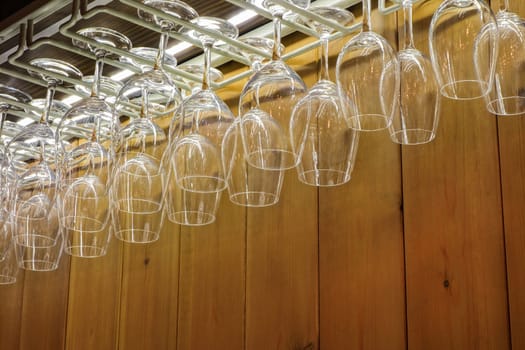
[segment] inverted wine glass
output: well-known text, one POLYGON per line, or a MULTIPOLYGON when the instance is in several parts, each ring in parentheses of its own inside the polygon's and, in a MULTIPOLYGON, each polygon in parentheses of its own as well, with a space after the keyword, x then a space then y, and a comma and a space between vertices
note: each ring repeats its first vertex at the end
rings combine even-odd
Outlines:
POLYGON ((20 90, 0 84, 0 95, 4 100, 0 102, 0 134, 2 138, 0 141, 0 284, 10 284, 15 283, 18 272, 18 265, 16 259, 14 244, 12 237, 12 225, 10 215, 12 188, 15 184, 15 177, 11 167, 9 167, 9 160, 6 152, 4 134, 5 127, 8 122, 6 121, 7 115, 10 109, 23 110, 23 109, 13 105, 8 101, 15 101, 21 103, 29 103, 31 100, 31 96, 20 90))
POLYGON ((62 141, 64 157, 59 167, 63 175, 61 221, 64 228, 65 244, 64 251, 72 256, 90 258, 105 256, 111 235, 110 176, 114 159, 114 148, 117 143, 118 123, 113 117, 112 108, 99 94, 104 58, 112 57, 102 44, 125 50, 131 48, 131 42, 126 36, 109 28, 97 27, 89 27, 81 30, 77 33, 93 40, 97 44, 93 44, 80 40, 74 40, 73 45, 91 50, 95 55, 96 59, 93 83, 90 96, 79 101, 63 116, 57 128, 57 142, 62 141))
MULTIPOLYGON (((330 26, 305 18, 299 17, 298 21, 312 28, 318 33, 321 43, 321 58, 319 76, 319 80, 296 105, 293 110, 290 122, 290 135, 295 153, 301 155, 297 168, 299 180, 306 184, 316 186, 334 186, 341 185, 349 181, 355 160, 358 142, 358 132, 351 129, 351 122, 346 113, 356 108, 347 95, 339 96, 337 85, 330 80, 328 63, 329 55, 329 38, 333 30, 330 26)), ((350 12, 332 7, 313 7, 308 10, 326 19, 344 26, 352 22, 355 18, 350 12)))
MULTIPOLYGON (((168 128, 175 111, 180 105, 182 98, 179 90, 173 81, 170 75, 165 72, 164 65, 174 68, 177 63, 176 58, 166 55, 166 50, 170 32, 181 30, 181 25, 142 10, 138 10, 138 16, 143 20, 154 23, 160 28, 161 33, 157 49, 141 47, 130 52, 148 61, 153 60, 154 64, 150 67, 132 58, 121 57, 121 61, 126 62, 140 68, 143 73, 132 76, 120 91, 116 104, 116 113, 127 118, 141 118, 141 109, 147 102, 148 113, 152 113, 152 117, 164 130, 168 128)), ((198 13, 193 8, 182 1, 172 0, 143 0, 144 4, 161 11, 170 16, 188 22, 197 17, 198 13)))
MULTIPOLYGON (((267 170, 286 170, 296 166, 301 154, 295 153, 289 136, 290 132, 289 128, 292 109, 299 99, 305 95, 307 88, 300 76, 281 59, 281 21, 286 11, 283 7, 269 1, 254 1, 259 6, 265 7, 273 14, 274 32, 274 45, 271 61, 266 64, 248 80, 240 95, 239 112, 241 118, 241 131, 246 159, 251 166, 267 170), (257 109, 266 113, 249 113, 251 109, 257 109), (264 116, 264 119, 256 119, 260 116, 264 116)), ((293 0, 289 2, 304 9, 309 5, 309 1, 293 0)))
MULTIPOLYGON (((143 73, 134 76, 126 83, 119 93, 115 106, 115 112, 118 118, 124 117, 130 121, 119 133, 121 142, 116 155, 117 159, 112 190, 114 205, 115 236, 124 241, 134 243, 146 243, 158 240, 164 217, 165 187, 162 177, 164 169, 162 159, 169 142, 168 136, 164 130, 168 129, 169 123, 182 100, 180 92, 169 75, 164 71, 164 66, 174 68, 178 61, 173 57, 165 54, 169 31, 180 29, 180 26, 167 20, 158 18, 147 13, 139 11, 139 16, 148 21, 154 21, 161 29, 161 36, 158 49, 141 47, 131 52, 148 61, 154 61, 153 66, 147 66, 137 60, 126 58, 120 58, 123 61, 139 67, 143 73)), ((145 3, 180 19, 188 21, 196 17, 197 13, 183 2, 150 1, 145 3)))
POLYGON ((62 147, 57 143, 54 130, 49 127, 49 116, 56 85, 64 82, 56 76, 65 76, 76 79, 80 79, 82 75, 80 71, 69 63, 55 59, 43 58, 31 60, 30 64, 47 72, 51 71, 57 75, 52 76, 30 71, 29 73, 47 81, 46 104, 39 122, 30 125, 11 140, 7 146, 12 166, 17 175, 12 210, 13 237, 18 264, 22 268, 35 271, 46 271, 55 270, 58 266, 62 251, 63 243, 62 228, 59 217, 61 202, 60 192, 62 180, 56 164, 62 159, 61 151, 62 147))
MULTIPOLYGON (((12 187, 14 183, 14 176, 13 169, 9 165, 8 155, 5 148, 11 137, 22 131, 22 127, 17 124, 7 120, 9 110, 24 111, 24 109, 9 102, 11 101, 26 104, 32 102, 32 97, 26 93, 15 88, 0 84, 0 96, 3 100, 0 101, 0 184, 0 215, 2 222, 8 217, 9 207, 9 199, 12 192, 12 187), (10 138, 5 131, 7 131, 11 134, 10 138)), ((2 245, 0 242, 0 254, 2 251, 2 245)))
POLYGON ((434 13, 429 27, 429 44, 430 56, 437 79, 440 86, 440 93, 447 98, 460 100, 480 98, 486 96, 492 88, 498 54, 498 28, 495 16, 487 3, 483 0, 444 0, 434 13))
MULTIPOLYGON (((205 225, 214 221, 221 193, 226 188, 227 184, 221 161, 221 151, 222 141, 227 130, 234 121, 234 117, 227 105, 213 92, 210 85, 211 49, 213 45, 220 45, 222 41, 196 30, 185 30, 185 34, 201 41, 204 51, 204 65, 202 85, 201 89, 183 101, 181 107, 177 112, 170 127, 170 139, 169 160, 171 165, 167 180, 171 190, 175 188, 171 180, 175 180, 177 186, 180 190, 180 195, 169 195, 168 200, 168 216, 171 221, 186 225, 205 225)), ((216 37, 225 36, 229 38, 235 38, 239 35, 236 27, 223 19, 211 17, 199 17, 191 21, 197 26, 217 33, 216 37)))
MULTIPOLYGON (((504 116, 523 115, 525 112, 525 90, 523 87, 523 82, 525 78, 525 71, 523 68, 525 64, 525 21, 515 13, 509 11, 509 0, 504 0, 500 9, 496 15, 496 19, 498 30, 498 38, 499 46, 498 55, 496 61, 495 74, 491 91, 486 95, 486 102, 488 111, 497 115, 504 116)), ((486 59, 482 56, 489 53, 484 50, 477 50, 476 65, 482 66, 482 62, 486 59)), ((490 41, 490 35, 481 36, 481 41, 490 41)), ((484 44, 477 46, 488 48, 491 46, 484 44)))
POLYGON ((399 65, 393 49, 386 39, 380 35, 372 31, 371 24, 371 0, 362 0, 363 11, 362 28, 360 33, 355 36, 346 43, 338 57, 336 65, 336 76, 339 92, 342 98, 349 98, 357 107, 346 112, 351 122, 351 128, 361 131, 373 131, 385 129, 390 125, 397 107, 399 88, 399 65))
POLYGON ((400 0, 404 11, 404 47, 397 55, 400 66, 400 81, 399 112, 395 114, 393 121, 389 129, 390 136, 393 142, 406 145, 414 145, 428 143, 435 138, 440 112, 440 99, 439 86, 433 70, 431 61, 420 51, 415 48, 412 27, 412 0, 400 0))
MULTIPOLYGON (((272 205, 278 202, 282 187, 284 176, 284 170, 264 170, 252 166, 246 161, 244 149, 242 146, 242 139, 240 122, 241 118, 236 118, 235 122, 228 130, 223 140, 222 153, 222 160, 225 171, 229 174, 227 177, 229 198, 232 202, 238 205, 253 207, 262 207, 272 205)), ((274 43, 272 39, 261 37, 245 37, 238 40, 271 55, 274 43)), ((262 66, 265 57, 252 51, 235 49, 250 61, 252 74, 255 74, 262 66)))

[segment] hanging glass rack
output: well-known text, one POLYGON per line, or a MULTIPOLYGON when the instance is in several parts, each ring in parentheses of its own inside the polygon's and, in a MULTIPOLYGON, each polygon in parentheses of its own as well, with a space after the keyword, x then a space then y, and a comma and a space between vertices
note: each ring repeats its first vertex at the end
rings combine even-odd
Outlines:
MULTIPOLYGON (((89 2, 85 0, 52 1, 20 19, 0 32, 0 45, 12 45, 0 57, 0 73, 20 81, 44 87, 44 82, 29 75, 26 71, 31 70, 43 73, 41 69, 30 65, 24 58, 27 54, 37 54, 39 49, 45 46, 76 55, 90 61, 94 61, 95 57, 92 53, 74 46, 71 40, 78 40, 88 44, 95 44, 94 40, 77 34, 74 28, 80 21, 88 21, 99 15, 103 15, 155 32, 160 32, 160 28, 139 18, 136 14, 136 10, 146 10, 156 16, 204 33, 224 42, 234 48, 258 54, 269 58, 267 53, 245 44, 237 39, 232 39, 179 19, 145 5, 139 0, 97 0, 89 2), (55 13, 66 14, 63 18, 55 19, 51 25, 45 26, 50 17, 55 13), (135 13, 118 9, 122 6, 135 9, 135 13), (56 34, 62 35, 62 40, 56 39, 56 34)), ((284 0, 272 0, 276 3, 297 14, 327 25, 335 29, 329 40, 336 39, 360 29, 362 23, 358 21, 347 27, 327 20, 309 11, 295 6, 284 0)), ((215 67, 232 60, 249 67, 249 60, 229 49, 214 48, 212 62, 215 67)), ((270 13, 245 0, 224 0, 238 10, 250 10, 269 21, 272 17, 270 13)), ((37 120, 41 110, 36 106, 9 101, 14 105, 27 111, 10 111, 10 115, 37 120)), ((297 32, 315 38, 315 31, 285 18, 283 22, 283 35, 297 32)), ((105 45, 97 44, 112 54, 129 58, 139 63, 152 65, 153 62, 129 52, 105 45)), ((285 61, 291 59, 315 48, 320 45, 320 40, 314 39, 308 44, 292 50, 287 50, 283 57, 285 61)), ((350 8, 361 3, 361 0, 318 0, 311 3, 320 6, 337 6, 343 8, 350 8)), ((247 77, 251 73, 248 69, 221 81, 212 83, 212 88, 220 89, 247 77)), ((385 16, 400 9, 400 5, 389 0, 378 0, 378 11, 385 16)), ((165 67, 174 76, 199 83, 201 77, 177 68, 165 67)), ((241 35, 241 37, 254 36, 271 36, 271 23, 267 23, 241 35)), ((179 42, 185 42, 202 49, 200 42, 177 32, 170 32, 170 38, 179 42)), ((105 64, 117 70, 128 70, 138 73, 139 69, 116 60, 106 60, 105 64)), ((89 82, 56 75, 52 72, 44 72, 50 76, 64 81, 70 85, 82 85, 89 88, 89 82)), ((57 91, 64 94, 85 97, 85 94, 74 89, 58 86, 57 91)), ((190 88, 181 80, 175 80, 176 84, 185 89, 190 88)), ((199 56, 181 64, 203 61, 199 56)), ((0 103, 7 101, 5 97, 0 96, 0 103)), ((140 46, 140 42, 133 45, 140 46)))

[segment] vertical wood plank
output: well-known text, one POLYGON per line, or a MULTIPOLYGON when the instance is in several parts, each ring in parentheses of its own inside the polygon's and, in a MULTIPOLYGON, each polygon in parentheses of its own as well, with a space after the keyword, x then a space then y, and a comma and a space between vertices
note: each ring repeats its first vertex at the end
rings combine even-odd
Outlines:
POLYGON ((24 270, 19 270, 17 277, 17 283, 10 285, 4 285, 0 286, 0 349, 18 349, 19 347, 21 323, 21 314, 23 299, 24 277, 24 270))
POLYGON ((107 252, 106 256, 94 259, 71 257, 69 288, 66 342, 66 349, 74 350, 107 349, 116 349, 118 334, 118 321, 122 263, 122 244, 113 237, 107 252))
MULTIPOLYGON (((406 330, 404 271, 403 229, 401 206, 402 200, 400 147, 391 142, 387 130, 374 133, 361 133, 356 163, 350 183, 340 187, 320 189, 320 291, 321 349, 367 349, 374 350, 406 348, 405 334, 406 330)), ((395 15, 383 16, 374 11, 372 27, 385 37, 396 48, 395 28, 396 24, 395 15)), ((349 38, 334 43, 335 55, 349 38)))
POLYGON ((25 271, 24 276, 24 287, 21 322, 19 349, 24 350, 32 350, 36 349, 49 350, 57 350, 64 349, 65 343, 69 278, 70 257, 64 254, 57 270, 48 272, 41 272, 25 271))
POLYGON ((525 222, 525 208, 523 204, 525 196, 525 120, 502 117, 498 121, 500 140, 500 154, 503 198, 503 211, 505 227, 507 269, 510 316, 510 325, 513 349, 525 349, 525 301, 522 294, 525 289, 525 270, 523 266, 523 258, 525 250, 525 236, 524 232, 525 222))
POLYGON ((122 290, 120 297, 119 348, 123 350, 146 349, 176 349, 173 345, 176 340, 179 266, 179 251, 180 227, 165 221, 158 241, 144 245, 124 243, 123 253, 122 290))
MULTIPOLYGON (((525 197, 525 121, 522 117, 498 117, 498 123, 501 173, 504 225, 505 229, 507 268, 511 338, 513 349, 525 349, 525 301, 523 292, 525 288, 525 271, 523 263, 523 258, 525 250, 525 206, 523 205, 525 197)), ((509 1, 509 11, 516 13, 521 17, 525 17, 525 3, 521 1, 509 1)), ((492 0, 491 4, 494 11, 498 10, 503 3, 503 0, 492 0)))
MULTIPOLYGON (((244 341, 245 275, 246 256, 245 251, 246 209, 230 202, 227 189, 222 192, 215 222, 202 226, 181 226, 181 233, 178 328, 177 350, 209 349, 226 350, 242 350, 244 341)), ((226 103, 234 115, 237 115, 238 94, 243 85, 240 81, 215 92, 226 103)), ((234 64, 228 64, 221 68, 226 78, 239 67, 234 64)))
MULTIPOLYGON (((286 171, 280 201, 274 206, 262 208, 249 208, 247 212, 247 270, 246 293, 246 334, 245 349, 255 350, 264 349, 319 349, 318 292, 318 202, 317 189, 300 183, 295 170, 286 171)), ((300 74, 309 87, 316 83, 315 65, 307 53, 287 63, 300 74)), ((299 42, 292 45, 303 44, 299 42)))
POLYGON ((209 225, 197 227, 182 227, 181 234, 181 255, 179 307, 178 350, 208 349, 227 350, 243 350, 244 328, 245 268, 245 209, 230 203, 226 190, 222 195, 216 222, 209 225))
POLYGON ((279 203, 273 207, 248 209, 246 319, 246 349, 254 350, 263 349, 318 349, 318 319, 317 222, 317 191, 302 184, 297 180, 295 172, 290 171, 286 174, 279 203))
POLYGON ((485 112, 479 101, 457 103, 444 99, 441 127, 434 143, 426 146, 403 149, 404 193, 408 310, 409 346, 414 348, 437 349, 509 349, 508 335, 505 270, 495 120, 485 112))
POLYGON ((401 198, 401 183, 399 147, 389 143, 387 132, 379 132, 375 134, 362 134, 355 169, 351 182, 343 187, 320 189, 320 295, 321 349, 405 349, 405 304, 402 215, 400 210, 401 198))
MULTIPOLYGON (((443 98, 439 129, 436 138, 432 143, 415 147, 403 147, 402 155, 407 286, 407 311, 409 348, 420 349, 509 349, 506 278, 503 233, 496 119, 486 112, 483 99, 457 101, 443 98)), ((416 28, 420 45, 425 50, 426 34, 423 28, 427 28, 432 12, 426 8, 425 18, 418 17, 416 28)), ((432 5, 437 7, 441 1, 433 1, 432 5)))
POLYGON ((501 117, 498 121, 500 140, 500 152, 503 199, 503 211, 505 227, 506 249, 510 315, 510 325, 513 349, 525 349, 525 301, 523 297, 525 288, 525 270, 523 266, 523 258, 525 250, 525 236, 524 232, 525 222, 525 207, 523 203, 525 195, 525 121, 514 118, 501 117))

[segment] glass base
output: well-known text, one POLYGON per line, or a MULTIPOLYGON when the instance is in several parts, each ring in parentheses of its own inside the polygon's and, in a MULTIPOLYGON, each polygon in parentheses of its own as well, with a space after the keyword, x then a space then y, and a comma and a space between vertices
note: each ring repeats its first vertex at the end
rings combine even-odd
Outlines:
POLYGON ((141 244, 145 244, 154 242, 159 239, 159 232, 151 231, 147 230, 131 229, 126 230, 117 230, 115 233, 116 238, 120 240, 128 243, 141 244))
POLYGON ((234 204, 247 207, 263 207, 270 206, 275 204, 279 201, 279 197, 275 193, 259 192, 252 191, 250 192, 245 192, 235 193, 230 195, 230 199, 234 204))
POLYGON ((202 226, 210 224, 214 222, 216 218, 215 215, 203 212, 195 211, 179 211, 174 213, 173 218, 169 218, 176 223, 187 226, 202 226))
POLYGON ((351 129, 359 131, 366 131, 364 132, 373 131, 379 131, 387 128, 390 126, 392 118, 386 115, 382 114, 358 114, 350 118, 350 125, 351 129))
POLYGON ((305 184, 310 186, 323 187, 331 187, 338 186, 342 185, 346 183, 350 180, 350 176, 348 172, 338 170, 326 169, 317 169, 313 170, 298 172, 298 177, 301 182, 305 184))
POLYGON ((246 160, 248 164, 254 167, 262 170, 266 170, 277 171, 286 170, 294 168, 297 164, 296 157, 293 152, 281 149, 262 149, 257 151, 251 152, 246 155, 246 160))
POLYGON ((220 192, 226 189, 227 185, 226 181, 221 177, 204 176, 199 175, 195 176, 184 176, 178 179, 177 183, 181 189, 191 192, 204 193, 215 193, 220 192))
POLYGON ((15 276, 1 275, 0 276, 0 285, 4 285, 16 283, 16 278, 15 276))
POLYGON ((445 97, 450 99, 461 100, 470 100, 480 98, 485 96, 489 93, 490 89, 488 84, 484 81, 478 80, 461 80, 445 84, 441 87, 440 91, 441 95, 445 97))
POLYGON ((487 109, 490 113, 502 116, 516 116, 520 115, 525 114, 525 97, 517 96, 512 96, 499 99, 490 100, 487 105, 487 109))
POLYGON ((390 135, 393 142, 404 145, 417 145, 424 144, 430 142, 435 138, 435 134, 432 130, 416 129, 406 129, 408 130, 391 131, 390 135))
POLYGON ((47 261, 41 260, 21 260, 18 262, 18 266, 23 269, 31 271, 36 271, 40 272, 53 271, 57 269, 58 267, 58 262, 47 261))
POLYGON ((69 246, 64 247, 64 252, 71 256, 85 258, 95 258, 105 256, 106 252, 106 247, 102 248, 98 246, 81 245, 83 246, 69 246))

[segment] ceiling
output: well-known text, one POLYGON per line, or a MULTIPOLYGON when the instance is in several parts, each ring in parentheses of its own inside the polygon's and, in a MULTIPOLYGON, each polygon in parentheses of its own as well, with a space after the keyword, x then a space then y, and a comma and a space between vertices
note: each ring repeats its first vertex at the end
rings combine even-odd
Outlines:
POLYGON ((3 20, 10 16, 14 14, 19 10, 23 8, 32 2, 32 0, 18 0, 20 1, 15 1, 4 3, 0 8, 0 20, 3 20))
MULTIPOLYGON (((82 0, 78 2, 80 7, 86 6, 87 10, 83 17, 74 21, 67 33, 60 32, 70 19, 72 11, 72 0, 64 0, 34 1, 28 5, 28 0, 9 1, 10 5, 1 7, 3 11, 14 14, 0 22, 0 80, 3 84, 23 90, 35 98, 43 98, 45 94, 45 82, 30 76, 26 66, 32 58, 46 57, 64 60, 73 64, 85 75, 92 74, 94 69, 93 55, 87 51, 81 52, 72 45, 71 33, 86 27, 101 26, 117 30, 130 38, 134 47, 143 46, 158 47, 159 31, 157 27, 138 18, 136 5, 131 6, 129 2, 143 4, 138 0, 82 0), (30 40, 28 49, 24 50, 14 61, 8 62, 9 57, 12 61, 21 38, 26 38, 30 40), (16 7, 27 6, 16 13, 16 7), (24 25, 29 35, 23 36, 24 25)), ((212 1, 190 0, 185 2, 195 9, 200 16, 213 16, 227 19, 244 10, 251 8, 249 2, 242 0, 227 0, 212 1)), ((256 10, 261 14, 238 26, 240 34, 256 31, 256 35, 268 36, 271 32, 270 16, 266 11, 256 10), (266 27, 265 31, 261 31, 262 27, 266 27)), ((175 55, 180 64, 203 52, 199 47, 193 47, 175 55)), ((117 61, 108 61, 104 67, 104 75, 108 76, 122 69, 122 64, 117 61)), ((67 96, 65 92, 79 94, 75 90, 58 87, 56 98, 61 99, 67 96)), ((355 5, 360 0, 327 0, 332 3, 336 2, 344 7, 355 5)), ((218 53, 215 66, 225 62, 223 55, 231 59, 229 51, 218 53)), ((176 33, 171 35, 169 46, 177 45, 179 37, 176 33)), ((24 116, 23 112, 14 113, 11 119, 18 120, 24 116)), ((293 33, 295 27, 287 31, 293 33)))

